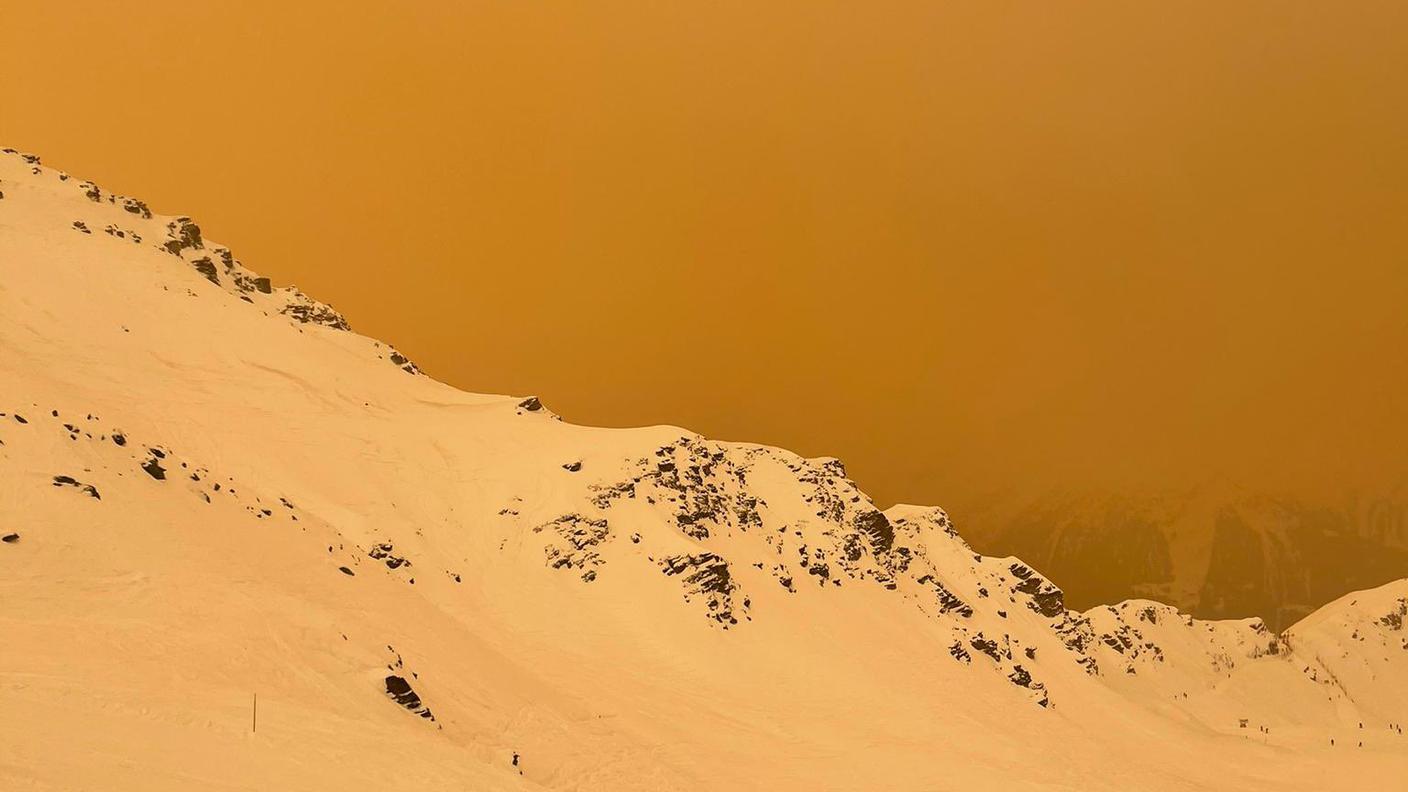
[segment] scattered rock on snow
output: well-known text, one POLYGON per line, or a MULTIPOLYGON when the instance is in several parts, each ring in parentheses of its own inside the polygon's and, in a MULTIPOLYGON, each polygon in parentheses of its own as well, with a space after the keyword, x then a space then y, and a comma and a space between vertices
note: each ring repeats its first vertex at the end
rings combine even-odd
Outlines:
POLYGON ((59 487, 64 486, 72 486, 84 493, 95 499, 101 500, 101 496, 95 487, 77 480, 72 477, 64 475, 53 476, 53 486, 59 487))
POLYGON ((397 703, 414 713, 425 719, 434 721, 435 719, 431 711, 422 701, 403 677, 395 675, 387 675, 384 681, 387 695, 397 703))

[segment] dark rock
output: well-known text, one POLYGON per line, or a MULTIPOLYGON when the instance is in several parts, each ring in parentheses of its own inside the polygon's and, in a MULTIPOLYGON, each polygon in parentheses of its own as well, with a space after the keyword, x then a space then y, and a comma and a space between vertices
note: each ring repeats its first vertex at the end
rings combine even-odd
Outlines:
POLYGON ((396 569, 404 566, 408 567, 413 566, 408 559, 394 555, 394 547, 391 542, 374 544, 368 554, 371 558, 383 561, 389 569, 396 569))
POLYGON ((730 589, 731 579, 727 563, 721 558, 711 553, 705 553, 698 555, 678 556, 666 558, 663 563, 663 571, 667 576, 675 575, 687 570, 695 570, 685 581, 698 585, 699 591, 713 591, 723 593, 730 589))
POLYGON ((590 582, 596 579, 596 568, 605 563, 596 549, 610 538, 611 533, 608 521, 603 518, 590 518, 573 512, 533 528, 535 534, 551 528, 558 534, 563 543, 544 547, 546 564, 551 568, 581 570, 583 582, 590 582))
POLYGON ((203 257, 193 261, 192 266, 208 280, 214 284, 219 285, 219 280, 216 267, 213 261, 208 257, 203 257))
POLYGON ((101 497, 97 489, 91 485, 79 481, 69 476, 63 475, 53 476, 53 486, 73 486, 94 499, 101 500, 101 497))
POLYGON ((878 510, 873 510, 858 515, 855 522, 857 528, 868 536, 872 546, 878 554, 887 553, 892 548, 894 539, 894 530, 885 514, 878 510))
POLYGON ((396 675, 387 675, 384 680, 387 694, 397 703, 423 718, 434 721, 435 719, 430 709, 424 705, 419 697, 404 678, 396 675))
POLYGON ((1008 678, 1015 684, 1022 687, 1030 687, 1032 682, 1032 676, 1020 665, 1013 665, 1013 671, 1008 678))
POLYGON ((1386 614, 1379 619, 1378 623, 1392 631, 1398 631, 1403 630, 1405 623, 1405 617, 1408 617, 1408 598, 1400 598, 1395 609, 1386 614))
POLYGON ((330 307, 313 301, 305 297, 303 301, 290 303, 279 312, 301 323, 308 324, 316 324, 343 331, 350 331, 350 326, 344 318, 330 307))
POLYGON ((355 576, 355 574, 352 570, 345 566, 340 566, 338 570, 346 575, 351 576, 355 576))
POLYGON ((142 469, 154 479, 161 481, 166 479, 165 470, 160 464, 157 458, 153 456, 142 463, 142 469))
MULTIPOLYGON (((696 596, 703 596, 711 619, 726 626, 737 623, 733 596, 739 587, 733 578, 727 561, 711 552, 702 554, 672 556, 661 560, 662 571, 666 576, 684 575, 683 580, 687 584, 686 599, 696 596)), ((739 613, 746 612, 751 602, 745 598, 739 613)))
POLYGON ((152 214, 146 204, 139 200, 132 198, 124 198, 122 205, 124 210, 130 213, 137 214, 146 219, 150 219, 152 214))
POLYGON ((397 351, 392 350, 389 359, 395 365, 408 373, 414 374, 418 374, 420 370, 415 364, 406 357, 397 351))
POLYGON ((1065 612, 1063 591, 1024 565, 1015 562, 1009 569, 1020 581, 1014 590, 1028 595, 1032 598, 1031 609, 1048 617, 1056 617, 1065 612))
POLYGON ((953 593, 939 581, 930 574, 926 574, 917 579, 918 583, 930 586, 934 591, 940 606, 940 613, 956 612, 964 618, 971 618, 974 612, 973 608, 953 593))
POLYGON ((204 249, 200 228, 189 217, 181 216, 168 223, 168 233, 174 239, 182 243, 182 246, 197 249, 204 249))
POLYGON ((18 543, 20 536, 18 533, 11 533, 0 536, 0 542, 11 544, 18 543))
POLYGON ((980 632, 978 635, 970 639, 970 645, 975 649, 987 655, 996 661, 1001 661, 1002 655, 999 644, 994 640, 986 639, 980 632))

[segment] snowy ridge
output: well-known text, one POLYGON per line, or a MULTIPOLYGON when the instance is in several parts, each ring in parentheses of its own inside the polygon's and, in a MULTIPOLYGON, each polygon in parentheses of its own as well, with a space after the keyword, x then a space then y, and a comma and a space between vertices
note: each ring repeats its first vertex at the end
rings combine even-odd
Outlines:
MULTIPOLYGON (((91 181, 74 181, 66 173, 49 170, 43 166, 38 155, 20 153, 13 149, 2 149, 0 153, 19 158, 33 176, 51 177, 77 191, 95 206, 73 205, 72 230, 85 234, 103 233, 115 239, 162 250, 187 264, 208 281, 242 300, 301 323, 318 325, 349 332, 351 327, 345 318, 330 306, 313 299, 294 286, 273 287, 270 280, 247 269, 228 248, 216 244, 206 245, 199 225, 188 216, 155 216, 144 201, 106 191, 91 181)), ((383 357, 412 374, 420 373, 418 367, 394 349, 387 347, 383 357)))
POLYGON ((1366 778, 1408 773, 1408 631, 1408 580, 1338 600, 1278 636, 1257 621, 1203 622, 1143 599, 1077 612, 1065 608, 1061 588, 1020 559, 975 554, 941 508, 901 505, 880 511, 833 458, 807 459, 774 447, 713 441, 672 426, 610 431, 561 422, 535 398, 467 394, 433 381, 390 346, 356 335, 333 309, 256 274, 186 217, 168 217, 15 152, 0 156, 0 497, 0 627, 9 642, 1 661, 0 787, 47 789, 329 788, 373 783, 387 788, 587 789, 807 788, 1360 789, 1366 778), (53 761, 51 746, 66 740, 85 748, 53 761), (259 729, 251 734, 251 694, 259 694, 259 729))

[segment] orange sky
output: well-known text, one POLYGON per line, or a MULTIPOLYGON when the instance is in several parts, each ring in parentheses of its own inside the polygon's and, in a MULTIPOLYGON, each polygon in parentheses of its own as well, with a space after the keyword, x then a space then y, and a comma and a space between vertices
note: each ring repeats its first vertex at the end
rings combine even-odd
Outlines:
POLYGON ((615 425, 663 422, 845 458, 854 476, 879 499, 962 505, 978 491, 1047 485, 1122 487, 1203 477, 1216 469, 1258 486, 1404 480, 1408 389, 1408 4, 1400 2, 869 2, 865 3, 237 2, 7 3, 0 21, 0 141, 170 213, 189 213, 251 267, 336 305, 359 331, 394 342, 436 377, 470 390, 537 394, 571 421, 615 425))

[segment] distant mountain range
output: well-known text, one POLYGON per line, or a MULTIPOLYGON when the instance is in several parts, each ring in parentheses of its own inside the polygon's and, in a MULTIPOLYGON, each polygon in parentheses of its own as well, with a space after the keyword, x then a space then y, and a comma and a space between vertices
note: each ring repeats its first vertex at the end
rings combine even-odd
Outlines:
POLYGON ((1408 575, 1408 500, 1397 494, 1316 499, 1255 494, 1220 481, 1188 490, 1149 496, 1052 494, 1034 498, 1008 498, 964 514, 962 528, 970 540, 985 552, 1021 555, 1062 583, 1069 604, 1082 608, 1132 597, 1158 598, 1202 619, 1260 617, 1274 630, 1284 629, 1326 603, 1355 590, 1379 585, 1408 575))

